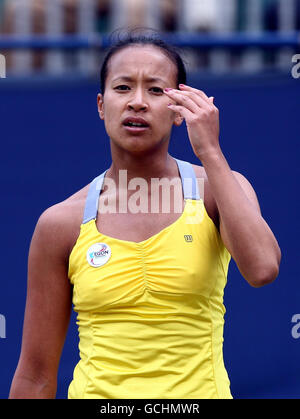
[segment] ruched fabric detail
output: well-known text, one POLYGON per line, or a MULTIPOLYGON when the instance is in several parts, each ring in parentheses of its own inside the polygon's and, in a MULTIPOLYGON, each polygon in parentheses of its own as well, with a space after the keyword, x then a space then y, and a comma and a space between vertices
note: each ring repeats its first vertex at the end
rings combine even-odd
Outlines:
POLYGON ((80 360, 74 371, 74 376, 69 388, 68 398, 132 399, 221 398, 231 398, 229 381, 223 360, 223 333, 225 308, 223 304, 223 295, 230 259, 230 255, 222 242, 218 231, 207 213, 202 200, 186 199, 184 213, 172 224, 148 239, 138 243, 115 239, 98 232, 95 219, 82 225, 79 237, 71 253, 69 263, 69 277, 73 286, 73 301, 78 323, 80 360), (87 257, 88 250, 96 243, 102 243, 110 249, 111 255, 107 262, 98 267, 91 266, 87 257))

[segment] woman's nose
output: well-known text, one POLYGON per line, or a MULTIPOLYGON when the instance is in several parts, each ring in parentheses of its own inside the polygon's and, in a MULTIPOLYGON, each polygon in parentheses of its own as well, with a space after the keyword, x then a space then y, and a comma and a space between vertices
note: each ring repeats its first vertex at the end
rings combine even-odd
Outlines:
POLYGON ((145 99, 143 92, 139 89, 135 91, 131 97, 128 103, 128 108, 131 110, 139 111, 143 110, 144 111, 148 109, 148 105, 145 99))

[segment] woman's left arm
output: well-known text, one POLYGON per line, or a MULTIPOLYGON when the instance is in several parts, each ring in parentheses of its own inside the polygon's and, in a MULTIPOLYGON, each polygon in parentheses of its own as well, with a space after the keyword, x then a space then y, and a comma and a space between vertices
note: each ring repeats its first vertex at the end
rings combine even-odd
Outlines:
POLYGON ((277 240, 261 214, 260 208, 255 191, 247 179, 241 174, 231 170, 222 152, 219 142, 219 111, 213 103, 213 98, 208 98, 202 91, 186 86, 180 86, 180 90, 167 90, 166 93, 174 102, 168 107, 185 118, 190 141, 193 149, 205 169, 211 191, 218 208, 220 223, 220 234, 225 245, 235 261, 240 272, 250 285, 257 287, 265 285, 275 280, 278 275, 281 256, 281 252, 277 240))
POLYGON ((278 275, 281 256, 281 252, 276 239, 270 228, 262 216, 256 194, 248 180, 241 174, 230 169, 226 160, 222 153, 208 156, 202 162, 206 172, 212 193, 216 201, 218 209, 220 222, 220 234, 224 244, 237 264, 240 272, 250 285, 257 287, 265 285, 275 280, 278 275))

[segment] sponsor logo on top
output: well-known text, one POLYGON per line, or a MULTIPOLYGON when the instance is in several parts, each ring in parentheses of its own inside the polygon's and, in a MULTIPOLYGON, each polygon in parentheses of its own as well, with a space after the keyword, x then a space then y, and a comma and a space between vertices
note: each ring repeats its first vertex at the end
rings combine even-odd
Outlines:
POLYGON ((111 256, 111 250, 109 246, 107 244, 103 243, 95 243, 88 249, 87 254, 87 260, 90 265, 90 266, 95 267, 95 268, 100 267, 107 263, 111 256))

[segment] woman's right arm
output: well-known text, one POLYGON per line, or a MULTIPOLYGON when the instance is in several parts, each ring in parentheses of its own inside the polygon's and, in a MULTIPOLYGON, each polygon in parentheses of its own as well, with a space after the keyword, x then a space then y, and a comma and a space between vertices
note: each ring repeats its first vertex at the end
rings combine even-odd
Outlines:
POLYGON ((21 353, 11 386, 9 399, 21 398, 42 399, 55 398, 57 385, 57 373, 60 359, 70 319, 72 299, 71 293, 72 289, 68 277, 68 262, 69 250, 67 226, 64 222, 64 213, 59 204, 45 211, 41 216, 36 226, 30 246, 28 262, 28 275, 27 294, 21 353))

